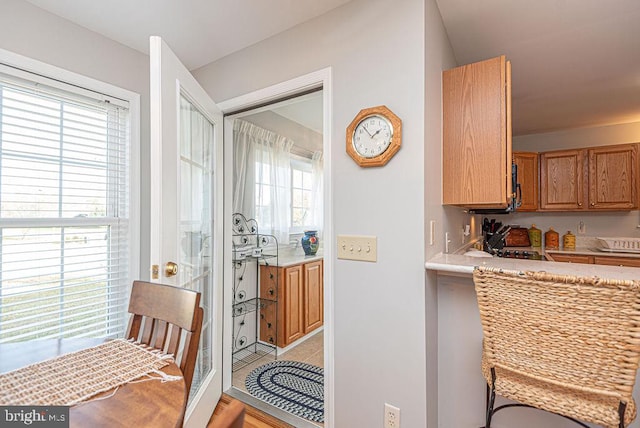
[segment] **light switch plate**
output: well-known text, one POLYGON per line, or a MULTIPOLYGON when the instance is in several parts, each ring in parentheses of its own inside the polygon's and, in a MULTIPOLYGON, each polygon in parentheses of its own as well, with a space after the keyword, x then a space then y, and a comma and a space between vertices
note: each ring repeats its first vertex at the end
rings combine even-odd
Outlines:
POLYGON ((377 237, 375 236, 338 235, 337 239, 338 247, 338 259, 377 262, 377 237))

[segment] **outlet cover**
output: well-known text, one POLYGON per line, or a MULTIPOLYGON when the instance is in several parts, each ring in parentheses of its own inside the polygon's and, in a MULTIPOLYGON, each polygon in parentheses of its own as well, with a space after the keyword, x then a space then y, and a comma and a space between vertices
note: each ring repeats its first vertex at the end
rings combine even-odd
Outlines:
POLYGON ((377 261, 377 237, 375 236, 337 235, 337 242, 338 248, 337 255, 338 259, 375 262, 377 261))

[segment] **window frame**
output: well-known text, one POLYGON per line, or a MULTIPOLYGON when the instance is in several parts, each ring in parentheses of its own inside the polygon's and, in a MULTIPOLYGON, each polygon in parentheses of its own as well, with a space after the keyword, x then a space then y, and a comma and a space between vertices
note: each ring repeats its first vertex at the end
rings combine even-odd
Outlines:
MULTIPOLYGON (((95 94, 105 94, 105 98, 117 103, 121 100, 128 104, 129 114, 129 199, 128 203, 129 219, 129 226, 127 236, 128 242, 129 284, 140 275, 140 172, 140 95, 136 93, 105 82, 2 49, 0 49, 0 71, 18 78, 32 82, 45 84, 49 87, 69 91, 69 86, 73 87, 73 92, 79 95, 90 94, 92 98, 96 98, 95 94)), ((60 218, 59 226, 84 225, 88 223, 91 219, 77 218, 60 218)), ((26 223, 33 224, 35 219, 15 219, 16 224, 26 223)))

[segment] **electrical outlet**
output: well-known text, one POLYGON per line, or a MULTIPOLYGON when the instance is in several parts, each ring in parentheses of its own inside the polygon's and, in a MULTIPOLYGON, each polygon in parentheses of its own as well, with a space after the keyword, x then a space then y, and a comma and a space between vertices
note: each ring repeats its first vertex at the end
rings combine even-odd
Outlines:
POLYGON ((385 403, 384 412, 384 428, 400 428, 400 409, 392 405, 385 403))
POLYGON ((586 226, 583 221, 580 221, 578 227, 578 234, 585 234, 586 232, 586 226))
POLYGON ((435 220, 431 220, 430 223, 430 227, 429 225, 430 230, 429 241, 429 245, 434 245, 435 228, 436 222, 435 220))

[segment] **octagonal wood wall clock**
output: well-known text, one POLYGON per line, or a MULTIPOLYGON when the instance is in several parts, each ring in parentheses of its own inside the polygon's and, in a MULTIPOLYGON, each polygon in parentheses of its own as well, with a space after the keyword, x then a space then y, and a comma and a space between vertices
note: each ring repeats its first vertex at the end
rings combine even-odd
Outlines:
POLYGON ((346 133, 346 151, 360 167, 375 167, 384 165, 397 153, 401 146, 402 132, 402 120, 389 109, 384 105, 360 110, 348 127, 346 133))

